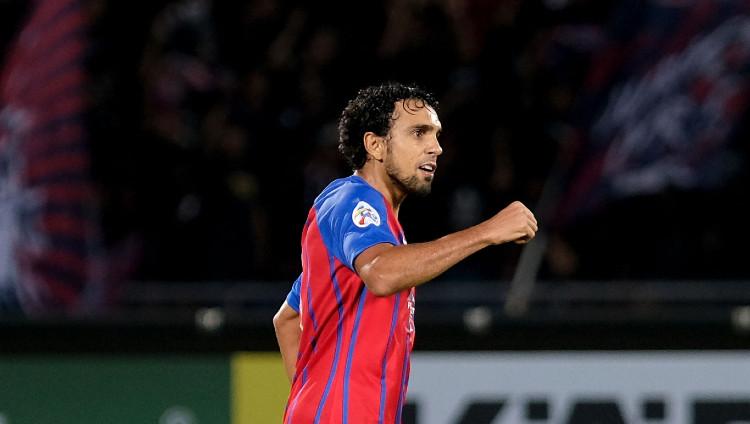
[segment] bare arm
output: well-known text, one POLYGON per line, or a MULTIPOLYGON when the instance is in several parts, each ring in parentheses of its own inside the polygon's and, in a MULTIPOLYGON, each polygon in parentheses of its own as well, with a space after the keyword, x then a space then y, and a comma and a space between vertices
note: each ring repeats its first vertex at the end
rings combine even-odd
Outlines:
POLYGON ((531 212, 520 202, 514 202, 491 218, 477 225, 430 242, 396 246, 388 244, 379 244, 371 247, 360 254, 355 261, 355 268, 370 291, 379 296, 386 296, 408 288, 417 286, 431 280, 470 255, 488 246, 510 242, 524 243, 533 238, 538 228, 536 220, 531 212))
POLYGON ((296 311, 285 301, 273 318, 273 323, 280 350, 286 371, 290 382, 293 380, 296 369, 296 362, 298 353, 301 330, 299 313, 296 311))

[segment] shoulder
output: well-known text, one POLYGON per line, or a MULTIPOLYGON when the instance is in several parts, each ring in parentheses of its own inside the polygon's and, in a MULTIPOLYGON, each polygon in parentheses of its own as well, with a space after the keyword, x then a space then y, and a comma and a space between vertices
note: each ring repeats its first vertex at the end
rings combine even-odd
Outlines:
POLYGON ((363 219, 379 226, 381 219, 386 219, 387 213, 386 205, 381 193, 371 186, 361 178, 356 176, 350 176, 332 182, 318 197, 315 202, 315 206, 319 219, 334 219, 346 217, 359 218, 361 223, 363 219))

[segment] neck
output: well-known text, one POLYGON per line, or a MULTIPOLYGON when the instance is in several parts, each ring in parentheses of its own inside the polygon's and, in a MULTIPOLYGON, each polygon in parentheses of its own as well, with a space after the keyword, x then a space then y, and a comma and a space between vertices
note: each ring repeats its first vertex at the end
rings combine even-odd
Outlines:
POLYGON ((368 161, 361 169, 355 171, 354 174, 362 178, 383 195, 390 204, 397 219, 401 203, 406 197, 406 192, 398 185, 391 178, 382 167, 371 166, 371 162, 368 161))

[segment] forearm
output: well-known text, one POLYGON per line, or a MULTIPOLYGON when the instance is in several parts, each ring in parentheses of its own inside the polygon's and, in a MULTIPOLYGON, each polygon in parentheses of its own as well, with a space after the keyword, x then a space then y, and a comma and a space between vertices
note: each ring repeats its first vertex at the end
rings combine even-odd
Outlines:
POLYGON ((290 383, 293 379, 296 371, 296 362, 298 354, 299 344, 299 327, 295 328, 290 328, 282 330, 281 333, 277 328, 276 333, 285 369, 290 383))
POLYGON ((451 234, 430 242, 420 243, 398 246, 385 246, 377 251, 373 258, 365 258, 362 268, 358 270, 368 288, 377 295, 389 295, 411 287, 415 287, 433 279, 467 257, 491 244, 483 230, 483 223, 479 225, 451 234))
POLYGON ((290 307, 285 302, 274 318, 273 322, 277 340, 286 372, 290 382, 292 381, 296 370, 296 362, 298 354, 300 337, 301 333, 299 315, 290 307))

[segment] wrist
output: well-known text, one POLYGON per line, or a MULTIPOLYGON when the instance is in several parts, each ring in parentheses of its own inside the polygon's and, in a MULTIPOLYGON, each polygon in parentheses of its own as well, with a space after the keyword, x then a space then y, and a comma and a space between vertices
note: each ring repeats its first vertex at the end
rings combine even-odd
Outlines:
POLYGON ((476 233, 477 242, 479 243, 479 247, 481 248, 502 243, 493 239, 491 231, 491 226, 487 220, 478 224, 472 228, 476 233))

